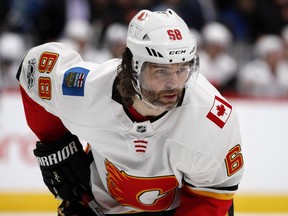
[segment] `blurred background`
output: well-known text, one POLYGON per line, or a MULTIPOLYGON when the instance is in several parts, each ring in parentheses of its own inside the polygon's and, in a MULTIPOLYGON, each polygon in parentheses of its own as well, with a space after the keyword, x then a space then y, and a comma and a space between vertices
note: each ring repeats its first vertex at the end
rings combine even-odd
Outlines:
POLYGON ((200 71, 227 98, 238 112, 243 142, 243 150, 246 171, 235 198, 236 215, 256 214, 261 215, 288 215, 288 163, 287 159, 288 149, 288 9, 288 0, 120 0, 0 0, 0 215, 10 215, 9 212, 47 212, 55 211, 58 203, 47 191, 42 181, 40 171, 32 153, 36 139, 26 124, 17 81, 15 77, 20 62, 27 49, 49 41, 58 41, 66 44, 79 52, 84 60, 100 63, 112 58, 120 57, 121 51, 125 45, 127 26, 131 18, 141 9, 158 10, 173 9, 185 20, 198 43, 198 53, 200 57, 200 71))

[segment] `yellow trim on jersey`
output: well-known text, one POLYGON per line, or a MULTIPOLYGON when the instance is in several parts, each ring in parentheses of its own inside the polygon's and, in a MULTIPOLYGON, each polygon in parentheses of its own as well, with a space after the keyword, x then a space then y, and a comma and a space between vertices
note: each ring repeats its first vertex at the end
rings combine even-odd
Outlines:
POLYGON ((229 200, 233 199, 235 193, 228 193, 222 194, 206 191, 202 191, 196 190, 190 187, 187 187, 191 193, 192 193, 196 195, 212 198, 222 200, 229 200))
MULTIPOLYGON (((49 193, 0 193, 0 212, 16 211, 20 212, 27 212, 31 211, 38 212, 43 212, 47 211, 51 212, 56 212, 59 204, 60 206, 60 201, 55 200, 53 196, 49 193)), ((288 213, 288 194, 265 194, 261 195, 257 194, 236 194, 234 197, 234 204, 235 212, 247 212, 270 213, 268 212, 288 213)))

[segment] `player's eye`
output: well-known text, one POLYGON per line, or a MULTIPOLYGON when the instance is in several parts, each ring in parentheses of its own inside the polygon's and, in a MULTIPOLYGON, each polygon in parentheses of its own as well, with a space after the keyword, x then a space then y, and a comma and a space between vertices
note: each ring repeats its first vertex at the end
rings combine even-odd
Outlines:
POLYGON ((157 69, 154 74, 155 74, 156 77, 160 77, 167 76, 170 74, 167 70, 163 69, 157 69))

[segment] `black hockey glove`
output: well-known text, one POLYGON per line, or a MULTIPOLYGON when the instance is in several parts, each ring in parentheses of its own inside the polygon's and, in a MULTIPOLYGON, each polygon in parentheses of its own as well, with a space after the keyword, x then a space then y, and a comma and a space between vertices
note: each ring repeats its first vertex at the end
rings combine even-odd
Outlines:
POLYGON ((62 201, 61 205, 58 208, 58 216, 95 216, 95 214, 91 209, 86 207, 80 203, 79 202, 67 201, 62 201))
POLYGON ((78 194, 79 186, 83 192, 83 189, 88 192, 88 194, 92 196, 91 188, 89 184, 90 180, 90 163, 87 155, 84 151, 82 146, 77 137, 69 133, 60 139, 53 143, 43 145, 40 141, 36 143, 36 149, 34 150, 34 154, 36 157, 41 170, 44 182, 48 188, 56 198, 60 198, 64 200, 71 201, 76 201, 81 200, 80 195, 82 194, 78 194))

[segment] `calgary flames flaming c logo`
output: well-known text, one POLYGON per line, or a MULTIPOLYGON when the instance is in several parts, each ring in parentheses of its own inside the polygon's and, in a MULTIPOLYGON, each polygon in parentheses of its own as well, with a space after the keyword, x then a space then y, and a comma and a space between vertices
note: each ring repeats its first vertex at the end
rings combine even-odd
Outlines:
POLYGON ((124 205, 136 208, 143 211, 162 211, 167 209, 172 203, 174 199, 176 190, 178 183, 175 176, 169 176, 153 177, 151 178, 147 177, 143 177, 131 176, 127 174, 123 171, 118 170, 116 166, 106 159, 105 163, 107 172, 107 183, 108 189, 112 197, 120 203, 124 205))

